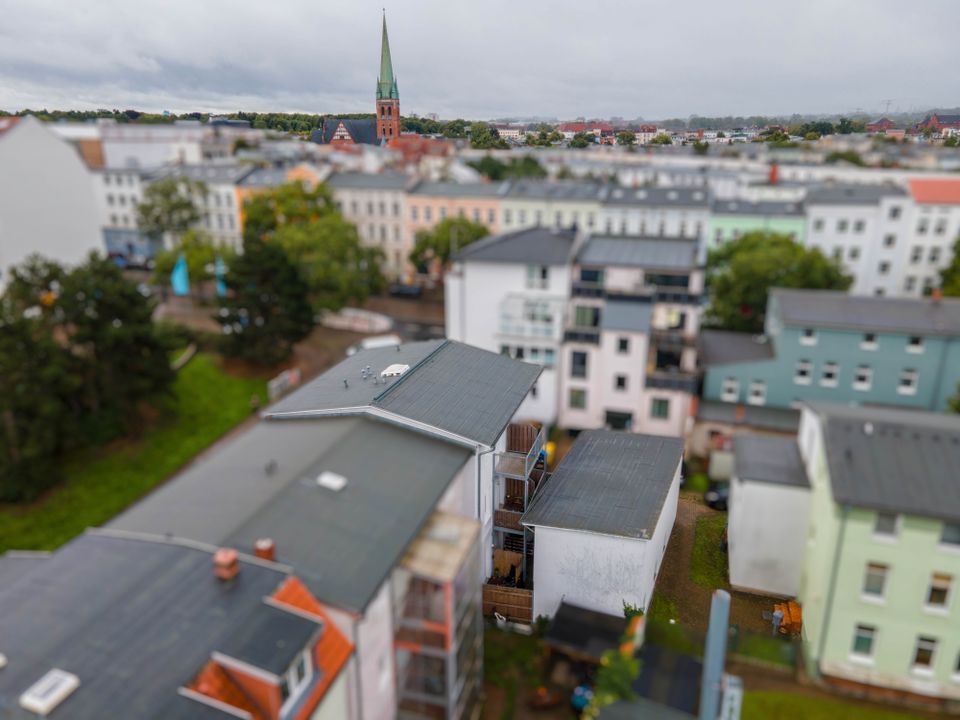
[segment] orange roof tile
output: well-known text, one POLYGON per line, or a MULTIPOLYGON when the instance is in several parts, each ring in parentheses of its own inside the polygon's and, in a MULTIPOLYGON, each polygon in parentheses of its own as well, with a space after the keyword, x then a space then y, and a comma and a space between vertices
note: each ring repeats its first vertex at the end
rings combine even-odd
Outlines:
POLYGON ((921 204, 936 204, 940 205, 955 204, 960 204, 960 180, 944 179, 917 179, 909 181, 910 190, 915 201, 921 204))
POLYGON ((268 720, 265 714, 231 678, 224 668, 211 659, 188 686, 192 690, 236 708, 246 711, 255 720, 268 720))

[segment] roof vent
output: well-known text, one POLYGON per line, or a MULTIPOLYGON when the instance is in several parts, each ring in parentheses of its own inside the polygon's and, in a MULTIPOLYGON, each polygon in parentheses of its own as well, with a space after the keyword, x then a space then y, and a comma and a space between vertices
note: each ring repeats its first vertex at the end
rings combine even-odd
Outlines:
POLYGON ((678 198, 678 194, 676 190, 672 190, 667 192, 667 198, 670 200, 675 200, 678 198))
POLYGON ((317 478, 317 484, 320 486, 335 492, 341 491, 347 485, 347 478, 339 474, 328 471, 323 471, 317 478))
POLYGON ((868 435, 872 435, 874 430, 873 422, 865 422, 863 428, 864 434, 868 435))
POLYGON ((381 376, 385 378, 390 377, 399 377, 409 370, 409 364, 396 363, 388 366, 381 372, 381 376))
POLYGON ((19 701, 20 706, 24 709, 42 716, 46 716, 69 696, 80 684, 79 678, 74 674, 58 669, 51 669, 20 696, 19 701))

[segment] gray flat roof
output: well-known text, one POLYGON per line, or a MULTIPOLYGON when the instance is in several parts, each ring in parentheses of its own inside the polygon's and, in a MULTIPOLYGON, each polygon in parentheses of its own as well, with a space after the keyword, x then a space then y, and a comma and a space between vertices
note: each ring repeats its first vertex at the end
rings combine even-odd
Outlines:
POLYGON ((652 304, 648 302, 640 302, 608 298, 604 306, 601 317, 601 329, 606 330, 620 330, 636 332, 648 332, 651 324, 652 304))
POLYGON ((203 182, 209 184, 237 184, 244 178, 256 170, 255 165, 245 164, 230 164, 205 163, 192 165, 167 165, 151 171, 145 174, 149 179, 154 180, 169 177, 182 177, 203 182))
POLYGON ((0 636, 8 664, 0 673, 0 717, 27 720, 38 716, 19 707, 18 697, 49 670, 56 667, 79 676, 80 686, 52 713, 52 717, 97 718, 114 717, 121 707, 124 716, 161 720, 176 697, 178 688, 189 682, 211 657, 211 653, 224 647, 241 627, 257 633, 269 624, 273 641, 290 660, 305 646, 304 626, 316 633, 320 625, 291 614, 292 624, 280 626, 273 621, 277 611, 263 602, 289 575, 284 570, 242 560, 238 578, 226 584, 214 578, 211 552, 162 539, 144 540, 89 532, 73 540, 20 580, 0 585, 0 636))
POLYGON ((758 341, 759 336, 749 333, 719 330, 702 330, 699 337, 700 359, 702 367, 711 367, 744 362, 750 362, 770 359, 774 357, 773 347, 769 341, 758 341))
POLYGON ((601 191, 604 186, 598 183, 571 181, 514 180, 510 182, 505 198, 519 200, 539 200, 571 202, 597 202, 601 191))
POLYGON ((716 200, 712 206, 713 213, 717 215, 762 216, 787 216, 804 217, 804 204, 797 202, 761 201, 757 202, 741 200, 716 200))
POLYGON ((447 197, 464 197, 487 198, 499 197, 505 194, 508 188, 508 183, 504 182, 496 183, 485 183, 481 182, 473 183, 431 182, 423 181, 408 190, 409 194, 416 195, 447 197))
POLYGON ((823 434, 834 500, 839 504, 938 519, 960 523, 960 416, 921 411, 869 406, 856 407, 825 403, 806 403, 824 422, 823 434))
POLYGON ((558 230, 542 227, 533 227, 484 238, 465 247, 454 259, 461 261, 468 261, 555 266, 567 264, 570 260, 575 241, 575 232, 571 230, 558 230))
POLYGON ((885 197, 906 197, 908 193, 905 189, 898 186, 882 184, 873 185, 844 184, 840 185, 824 186, 811 189, 808 193, 806 199, 806 205, 876 205, 885 197))
POLYGON ((285 168, 256 168, 254 171, 248 174, 236 183, 242 187, 275 187, 283 185, 290 182, 287 178, 288 170, 285 168))
POLYGON ((454 434, 473 442, 491 446, 503 431, 541 372, 541 367, 454 341, 438 340, 362 351, 344 360, 307 385, 266 410, 265 416, 278 418, 328 414, 364 414, 389 413, 454 434), (379 382, 380 372, 393 363, 409 365, 409 369, 397 378, 379 382), (369 365, 372 374, 365 380, 362 371, 369 365))
POLYGON ((734 450, 735 456, 734 475, 741 480, 745 480, 805 488, 810 486, 798 448, 796 439, 746 434, 739 434, 734 437, 734 450))
POLYGON ((770 302, 775 303, 780 320, 785 325, 808 327, 845 329, 861 331, 900 333, 908 335, 928 336, 932 335, 949 336, 960 335, 960 299, 944 298, 940 300, 848 295, 842 291, 802 290, 777 288, 770 291, 770 302))
POLYGON ((697 241, 692 239, 634 236, 610 236, 594 235, 589 238, 577 254, 577 262, 582 265, 611 266, 609 265, 671 270, 691 270, 697 268, 697 241))
POLYGON ((799 425, 800 411, 792 408, 777 408, 765 406, 741 405, 723 402, 702 400, 698 403, 697 412, 697 420, 702 421, 723 423, 796 434, 799 425))
POLYGON ((669 206, 699 208, 708 209, 710 201, 709 189, 703 188, 665 187, 649 187, 635 188, 609 187, 603 189, 601 193, 601 199, 604 205, 614 205, 633 206, 637 205, 650 206, 669 206))
POLYGON ((257 539, 267 537, 274 539, 278 561, 294 566, 296 573, 320 600, 351 611, 362 611, 419 530, 471 453, 466 448, 367 417, 266 420, 218 448, 109 524, 114 528, 160 534, 169 533, 217 545, 231 545, 250 553, 257 539), (338 492, 318 485, 317 478, 325 470, 347 478, 347 485, 338 492))
POLYGON ((401 173, 392 172, 372 173, 350 172, 334 173, 325 183, 335 189, 373 189, 402 191, 410 182, 410 177, 401 173))
POLYGON ((661 510, 681 461, 683 443, 681 439, 605 430, 589 430, 580 434, 551 477, 536 495, 522 519, 524 525, 576 530, 641 539, 650 539, 660 516, 661 510))

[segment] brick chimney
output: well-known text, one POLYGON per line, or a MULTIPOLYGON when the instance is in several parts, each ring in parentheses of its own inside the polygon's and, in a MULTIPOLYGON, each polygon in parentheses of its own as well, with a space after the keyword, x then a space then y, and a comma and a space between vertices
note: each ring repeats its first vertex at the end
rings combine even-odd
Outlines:
POLYGON ((777 162, 773 161, 770 165, 768 179, 770 185, 777 185, 778 181, 778 175, 779 171, 777 162))
POLYGON ((238 574, 240 570, 239 560, 237 550, 230 548, 220 548, 213 554, 214 573, 217 578, 222 581, 229 581, 235 578, 238 574))
POLYGON ((254 549, 256 557, 264 560, 273 561, 275 560, 275 542, 270 538, 260 538, 255 542, 254 549))

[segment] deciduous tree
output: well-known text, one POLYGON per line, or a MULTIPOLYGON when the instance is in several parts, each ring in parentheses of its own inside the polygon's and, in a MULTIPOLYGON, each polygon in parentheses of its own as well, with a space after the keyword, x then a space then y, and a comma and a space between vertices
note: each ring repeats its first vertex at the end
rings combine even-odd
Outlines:
POLYGON ((432 230, 422 230, 417 233, 414 248, 410 256, 411 263, 424 271, 430 264, 435 262, 444 267, 448 264, 454 249, 459 250, 489 234, 485 226, 462 217, 442 219, 432 230))
POLYGON ((951 263, 940 271, 940 284, 943 294, 949 296, 960 297, 960 236, 953 244, 951 263))
POLYGON ((147 186, 143 195, 143 199, 137 208, 137 218, 138 226, 143 233, 158 243, 166 236, 175 241, 202 218, 195 202, 195 195, 206 195, 207 189, 204 183, 181 177, 167 177, 156 181, 147 186))

